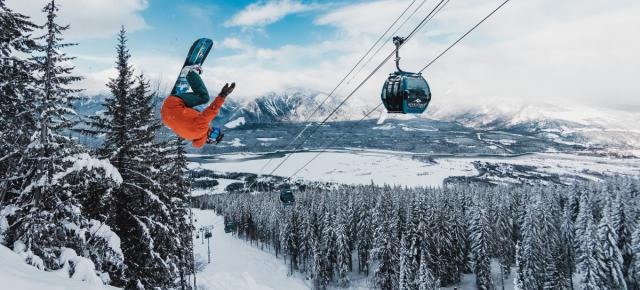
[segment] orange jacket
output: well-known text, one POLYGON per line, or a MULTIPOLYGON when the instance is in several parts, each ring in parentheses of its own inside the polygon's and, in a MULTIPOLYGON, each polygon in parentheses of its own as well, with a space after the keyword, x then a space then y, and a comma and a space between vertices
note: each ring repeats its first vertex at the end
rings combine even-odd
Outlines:
POLYGON ((210 128, 210 123, 217 115, 225 100, 225 98, 218 96, 204 111, 200 112, 194 109, 185 106, 184 101, 178 97, 174 96, 169 96, 164 102, 161 111, 162 120, 164 124, 175 132, 179 136, 186 140, 191 141, 194 147, 201 148, 207 140, 210 128))

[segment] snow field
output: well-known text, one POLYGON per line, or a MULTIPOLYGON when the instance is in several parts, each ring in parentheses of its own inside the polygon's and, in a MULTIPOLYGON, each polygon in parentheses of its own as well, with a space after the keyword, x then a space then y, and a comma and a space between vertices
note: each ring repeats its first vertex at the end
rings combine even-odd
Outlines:
MULTIPOLYGON (((601 174, 606 175, 619 174, 640 176, 640 159, 618 159, 603 157, 582 156, 558 153, 539 153, 513 157, 435 157, 435 163, 427 163, 413 158, 414 155, 400 152, 361 150, 336 150, 323 153, 294 177, 305 180, 351 184, 385 184, 407 186, 441 186, 445 178, 452 176, 473 176, 479 173, 471 163, 477 161, 535 166, 539 172, 553 174, 582 176, 588 179, 594 179, 601 174)), ((261 173, 260 169, 267 163, 269 159, 251 159, 261 155, 249 153, 219 155, 209 163, 191 163, 191 168, 201 168, 221 172, 240 172, 269 174, 285 157, 275 157, 261 173)), ((317 152, 291 153, 288 159, 273 175, 289 177, 304 164, 315 156, 317 152)))

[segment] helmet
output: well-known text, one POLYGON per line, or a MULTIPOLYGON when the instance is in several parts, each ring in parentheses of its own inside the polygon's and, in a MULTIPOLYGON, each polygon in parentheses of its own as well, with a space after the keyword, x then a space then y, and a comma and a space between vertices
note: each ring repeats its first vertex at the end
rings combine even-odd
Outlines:
POLYGON ((209 130, 207 141, 206 140, 207 144, 217 144, 223 140, 224 134, 223 130, 220 128, 215 127, 211 127, 209 130))

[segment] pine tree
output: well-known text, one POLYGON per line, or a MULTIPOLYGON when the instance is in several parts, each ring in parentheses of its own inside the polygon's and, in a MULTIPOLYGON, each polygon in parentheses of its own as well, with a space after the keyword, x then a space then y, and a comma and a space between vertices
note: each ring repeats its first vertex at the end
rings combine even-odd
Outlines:
POLYGON ((573 274, 575 271, 576 258, 575 257, 575 234, 574 225, 572 219, 572 210, 569 205, 565 205, 560 228, 560 251, 561 253, 559 258, 561 266, 559 270, 570 289, 573 289, 573 274))
POLYGON ((171 214, 172 220, 172 224, 177 234, 173 241, 172 254, 176 257, 171 260, 176 261, 176 265, 179 272, 181 287, 186 290, 188 281, 187 276, 194 273, 192 266, 192 245, 193 227, 188 217, 189 212, 187 196, 190 186, 189 182, 186 178, 187 170, 187 163, 185 143, 181 138, 174 137, 169 139, 160 154, 164 157, 158 160, 164 160, 163 164, 158 165, 160 174, 159 179, 166 196, 170 199, 167 205, 171 214))
MULTIPOLYGON (((36 122, 35 116, 29 112, 33 109, 35 93, 33 87, 35 79, 32 73, 36 65, 23 56, 31 54, 37 46, 30 33, 37 27, 27 16, 15 12, 7 7, 4 0, 0 0, 0 96, 0 123, 4 124, 0 128, 0 206, 10 199, 18 195, 25 178, 24 160, 26 160, 25 152, 32 134, 35 130, 36 122)), ((3 231, 0 227, 0 237, 3 231)))
POLYGON ((612 226, 617 238, 617 247, 622 255, 623 263, 623 271, 625 279, 630 283, 630 268, 633 255, 632 253, 631 234, 628 223, 626 210, 619 191, 612 200, 611 211, 611 226, 612 226))
POLYGON ((541 289, 544 278, 544 253, 542 249, 541 234, 541 225, 538 219, 540 204, 538 198, 530 201, 526 208, 521 227, 521 233, 522 237, 519 243, 516 254, 517 277, 514 277, 519 289, 541 289))
POLYGON ((633 256, 632 261, 630 267, 630 276, 632 283, 628 285, 630 289, 636 290, 640 289, 640 223, 636 223, 636 228, 632 235, 632 248, 631 248, 633 256))
POLYGON ((348 212, 344 203, 338 214, 338 218, 336 220, 335 230, 336 238, 336 268, 338 276, 338 285, 341 287, 348 287, 350 282, 349 275, 351 264, 351 258, 352 252, 350 245, 349 234, 347 230, 348 217, 347 216, 348 212))
POLYGON ((500 262, 501 280, 502 289, 504 289, 504 279, 510 275, 510 269, 513 264, 515 253, 515 245, 513 241, 513 222, 510 209, 507 203, 503 202, 498 205, 498 208, 496 214, 495 228, 496 244, 496 253, 500 262))
POLYGON ((435 278, 431 272, 428 267, 428 253, 422 251, 420 258, 420 263, 418 275, 418 280, 417 282, 418 286, 417 290, 434 290, 439 289, 440 282, 437 280, 435 278))
POLYGON ((358 271, 367 275, 369 274, 369 261, 372 245, 372 238, 370 208, 369 210, 368 204, 364 199, 364 194, 360 193, 357 197, 357 203, 358 209, 355 214, 357 215, 356 222, 356 248, 358 260, 358 271))
POLYGON ((30 142, 24 149, 20 169, 23 179, 19 188, 21 193, 9 202, 18 209, 10 218, 14 224, 7 236, 6 243, 10 245, 30 263, 42 269, 67 271, 70 276, 74 273, 74 265, 85 264, 93 267, 83 279, 93 282, 109 282, 109 278, 101 273, 108 267, 114 272, 121 272, 123 268, 120 248, 106 241, 114 234, 97 220, 90 220, 84 209, 90 194, 103 199, 121 180, 120 174, 108 162, 90 157, 74 138, 68 137, 68 131, 74 124, 73 101, 77 100, 78 90, 68 88, 80 79, 72 74, 74 69, 64 64, 72 59, 61 50, 72 45, 63 42, 62 34, 68 27, 57 24, 58 5, 52 0, 42 10, 46 15, 46 22, 42 27, 46 33, 38 39, 43 43, 37 46, 37 53, 31 60, 33 67, 34 99, 20 98, 14 100, 23 107, 31 106, 30 110, 20 114, 33 114, 34 126, 26 124, 21 129, 31 135, 30 142))
POLYGON ((114 281, 114 285, 132 289, 143 287, 173 288, 180 275, 179 259, 174 259, 174 252, 181 244, 178 235, 181 227, 177 224, 174 209, 181 210, 171 205, 175 193, 169 188, 163 188, 163 180, 167 178, 158 170, 168 161, 161 152, 162 144, 155 141, 156 134, 161 125, 159 121, 153 113, 153 95, 144 76, 134 77, 134 72, 129 62, 131 56, 127 47, 126 29, 122 28, 118 36, 116 68, 119 73, 107 84, 113 97, 106 100, 106 112, 102 115, 91 117, 90 124, 93 128, 91 133, 105 136, 104 142, 97 152, 103 157, 108 159, 120 172, 124 182, 113 194, 113 205, 110 209, 109 214, 114 230, 122 238, 122 249, 126 258, 127 276, 114 281))
POLYGON ((399 289, 418 289, 419 273, 421 249, 420 245, 421 235, 418 231, 419 217, 416 216, 415 210, 418 206, 417 202, 414 202, 411 209, 408 210, 406 221, 408 223, 405 229, 405 233, 402 237, 400 247, 400 262, 399 285, 399 289))
POLYGON ((475 206, 472 211, 472 218, 469 230, 470 232, 471 248, 474 260, 474 273, 476 276, 476 284, 478 289, 485 290, 495 289, 491 278, 490 253, 492 252, 491 237, 491 230, 486 211, 479 206, 475 206))
POLYGON ((395 285, 394 281, 395 271, 395 259, 394 255, 397 245, 391 231, 392 208, 391 199, 391 194, 385 189, 379 197, 374 212, 374 223, 375 227, 373 235, 374 239, 371 258, 373 259, 372 264, 375 262, 377 266, 373 271, 373 278, 374 282, 379 288, 386 289, 393 289, 395 285))
POLYGON ((601 259, 598 264, 599 272, 604 275, 603 279, 606 287, 613 289, 627 289, 626 283, 624 279, 624 263, 621 252, 618 247, 618 241, 617 236, 611 224, 610 216, 608 208, 603 209, 603 216, 598 229, 598 240, 599 246, 602 252, 601 259))
MULTIPOLYGON (((579 236, 580 244, 578 260, 579 260, 579 270, 582 275, 579 289, 586 290, 605 289, 604 273, 600 272, 600 263, 602 260, 602 252, 596 240, 596 231, 591 213, 583 215, 583 219, 579 218, 580 223, 584 225, 579 236)), ((581 209, 588 205, 584 201, 581 201, 581 209)))

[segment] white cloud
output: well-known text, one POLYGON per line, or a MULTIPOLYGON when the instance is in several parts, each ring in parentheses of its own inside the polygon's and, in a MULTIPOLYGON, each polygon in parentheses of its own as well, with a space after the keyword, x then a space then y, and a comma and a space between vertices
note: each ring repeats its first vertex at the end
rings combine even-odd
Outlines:
POLYGON ((246 7, 225 24, 227 26, 258 27, 265 26, 278 21, 288 15, 312 10, 316 8, 317 5, 305 4, 300 1, 292 0, 271 0, 266 2, 262 1, 251 4, 246 7))
MULTIPOLYGON (((479 105, 491 99, 493 103, 558 103, 562 100, 562 106, 623 107, 631 110, 640 108, 640 88, 636 85, 640 76, 640 38, 634 37, 640 24, 640 4, 635 0, 570 0, 566 1, 541 0, 511 2, 425 72, 434 92, 433 107, 438 108, 479 105)), ((338 7, 315 20, 316 24, 334 26, 337 33, 326 34, 323 41, 304 45, 284 45, 274 48, 259 47, 244 38, 231 37, 222 41, 222 46, 232 50, 233 54, 221 57, 212 52, 207 61, 203 75, 212 94, 216 93, 225 82, 236 81, 239 85, 233 97, 256 97, 272 91, 301 88, 328 93, 410 1, 381 0, 338 7)), ((471 0, 461 2, 453 1, 402 50, 402 68, 411 71, 418 70, 485 15, 499 4, 500 0, 471 0)), ((144 56, 140 58, 134 53, 134 62, 152 77, 162 79, 166 86, 171 86, 183 57, 144 56)), ((390 61, 348 102, 369 105, 378 103, 380 90, 385 77, 395 69, 390 61)), ((384 56, 392 51, 392 45, 388 42, 381 54, 355 79, 339 91, 340 99, 347 95, 384 56)), ((101 82, 95 81, 103 88, 107 78, 103 73, 101 82)), ((431 7, 424 7, 418 15, 424 16, 431 7)), ((411 25, 401 30, 403 36, 411 25)), ((267 6, 269 2, 261 2, 258 6, 267 6)))
POLYGON ((230 49, 235 50, 245 50, 249 49, 253 46, 252 45, 243 41, 238 38, 233 37, 229 37, 224 39, 221 44, 221 47, 230 49))
MULTIPOLYGON (((104 38, 113 36, 120 29, 121 25, 125 25, 130 33, 139 30, 149 27, 139 12, 144 11, 148 6, 148 0, 58 0, 60 7, 60 24, 71 24, 70 30, 65 34, 65 38, 74 39, 104 38)), ((41 10, 44 6, 45 1, 39 0, 7 0, 6 3, 8 7, 31 17, 35 22, 40 23, 44 22, 45 17, 41 10)))
MULTIPOLYGON (((434 106, 445 106, 453 104, 476 105, 489 98, 534 103, 563 101, 580 105, 616 107, 632 105, 640 106, 640 90, 635 80, 640 79, 640 38, 634 37, 640 24, 640 4, 632 0, 612 1, 600 0, 572 0, 568 1, 543 0, 539 1, 512 1, 494 16, 426 71, 434 92, 434 106)), ((474 0, 461 2, 453 1, 402 50, 402 66, 407 70, 418 70, 502 1, 498 0, 474 0)), ((326 14, 316 20, 316 24, 333 26, 341 31, 342 40, 364 51, 410 2, 385 0, 346 6, 326 14)), ((383 75, 378 74, 363 88, 359 97, 375 101, 383 75)), ((418 15, 424 16, 431 7, 425 7, 418 15)), ((386 72, 393 70, 391 64, 382 69, 386 72)), ((389 45, 384 51, 388 53, 393 48, 389 45)), ((405 35, 408 27, 400 34, 405 35)))

